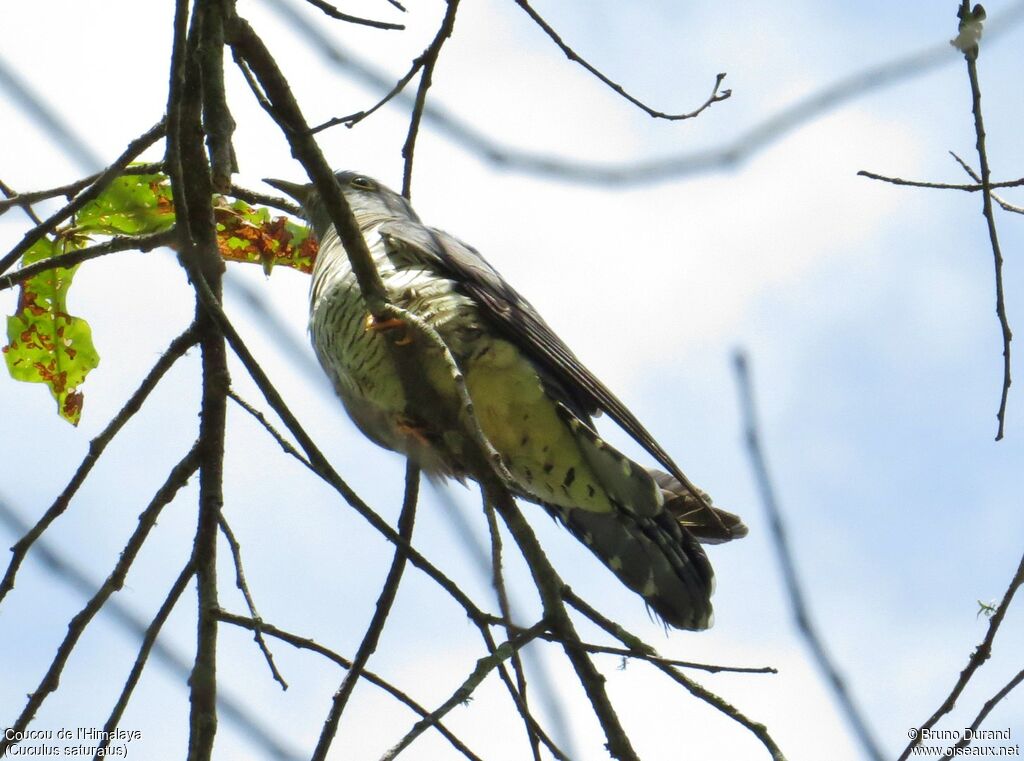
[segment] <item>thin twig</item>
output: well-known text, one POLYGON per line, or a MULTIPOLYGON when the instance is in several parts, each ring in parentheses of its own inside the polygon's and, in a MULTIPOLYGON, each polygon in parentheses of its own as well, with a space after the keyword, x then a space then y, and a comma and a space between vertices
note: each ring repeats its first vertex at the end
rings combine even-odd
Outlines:
MULTIPOLYGON (((670 664, 658 659, 650 659, 649 662, 689 691, 693 695, 729 717, 750 731, 764 746, 774 761, 786 761, 784 754, 770 735, 764 724, 753 721, 727 701, 679 672, 670 664)), ((621 625, 608 619, 566 587, 562 588, 562 596, 567 603, 614 637, 620 640, 630 649, 656 654, 654 648, 643 642, 640 638, 624 629, 621 625)))
POLYGON ((490 672, 515 652, 533 640, 547 624, 543 621, 516 635, 500 645, 495 652, 479 659, 473 671, 444 703, 427 717, 417 722, 401 740, 381 757, 380 761, 392 761, 435 721, 441 718, 458 705, 466 703, 472 698, 472 694, 490 672))
MULTIPOLYGON (((989 700, 985 702, 981 709, 969 727, 970 732, 964 732, 964 737, 953 746, 957 750, 967 747, 975 737, 975 732, 994 707, 1019 685, 1024 682, 1024 670, 1021 670, 989 700)), ((966 754, 955 753, 943 756, 941 761, 951 761, 955 755, 959 757, 966 754)))
MULTIPOLYGON (((993 191, 990 196, 1005 210, 1013 213, 1024 214, 1024 207, 1016 206, 1007 202, 993 191)), ((956 160, 965 171, 975 182, 980 183, 981 179, 970 165, 965 162, 961 157, 954 152, 950 151, 951 156, 956 160)), ((1004 183, 990 183, 990 188, 1002 187, 1007 185, 1004 183)), ((981 184, 977 185, 979 190, 983 188, 981 184)), ((1024 179, 1022 179, 1020 184, 1024 184, 1024 179)))
MULTIPOLYGON (((346 669, 351 669, 352 662, 320 644, 314 640, 289 633, 265 622, 239 616, 222 610, 218 614, 220 621, 254 631, 258 629, 263 633, 287 643, 299 649, 304 649, 319 654, 346 669)), ((480 761, 479 757, 471 751, 437 719, 431 719, 431 714, 425 708, 399 689, 373 672, 364 669, 362 678, 380 688, 405 705, 421 717, 427 719, 461 754, 474 761, 480 761)))
POLYGON ((15 577, 26 554, 38 537, 63 513, 106 447, 126 423, 141 407, 145 400, 171 366, 197 341, 197 332, 194 324, 174 339, 121 409, 100 433, 89 442, 89 450, 65 488, 37 522, 11 549, 12 558, 0 585, 0 603, 14 586, 15 577))
POLYGON ((906 761, 921 740, 925 730, 930 729, 945 715, 950 712, 976 671, 991 656, 992 644, 1016 591, 1024 584, 1024 555, 1022 555, 1020 562, 998 607, 989 620, 989 625, 985 637, 971 655, 966 666, 961 672, 952 690, 928 720, 921 725, 916 735, 900 755, 898 761, 906 761))
POLYGON ((227 194, 251 204, 260 204, 278 209, 286 212, 295 216, 301 216, 301 210, 298 205, 282 197, 267 194, 247 189, 236 184, 232 184, 227 191, 227 194))
POLYGON ((433 73, 437 63, 440 51, 444 43, 452 35, 459 0, 447 0, 447 9, 440 26, 432 42, 423 55, 422 71, 410 119, 409 129, 401 153, 404 160, 402 195, 407 199, 411 199, 411 184, 415 145, 426 99, 426 93, 431 85, 433 73))
POLYGON ((158 247, 168 245, 175 240, 177 232, 173 229, 140 236, 115 236, 102 243, 72 251, 45 259, 7 274, 0 275, 0 291, 13 287, 43 272, 58 268, 70 268, 83 262, 113 253, 131 250, 146 252, 158 247))
POLYGON ((623 87, 609 78, 579 55, 561 39, 557 32, 524 0, 514 0, 548 36, 570 60, 577 63, 619 95, 652 117, 667 120, 682 120, 694 118, 714 103, 731 97, 731 90, 719 91, 726 74, 719 73, 710 96, 703 104, 691 112, 675 114, 671 114, 656 110, 625 91, 623 87))
POLYGON ((292 456, 308 468, 313 469, 308 459, 294 448, 294 446, 279 433, 260 411, 256 409, 237 394, 229 388, 228 397, 256 419, 278 443, 286 453, 292 456))
POLYGON ((408 72, 382 97, 370 108, 345 116, 332 118, 310 129, 310 133, 314 134, 338 125, 343 124, 350 128, 371 115, 385 105, 405 89, 407 85, 424 64, 428 48, 421 55, 414 59, 408 72))
MULTIPOLYGON (((218 695, 218 715, 232 724, 255 744, 265 751, 266 757, 280 761, 308 761, 308 755, 301 755, 283 739, 274 735, 274 728, 252 715, 247 707, 229 695, 222 692, 218 695)), ((32 556, 60 581, 88 600, 95 592, 100 584, 44 538, 39 538, 33 545, 32 556)), ((152 622, 149 618, 144 619, 131 608, 113 595, 100 611, 109 620, 116 624, 133 639, 142 643, 152 622)), ((172 646, 158 639, 151 646, 149 655, 168 671, 176 684, 186 685, 191 663, 172 646)), ((8 526, 16 535, 22 535, 30 526, 0 498, 0 521, 8 526)))
POLYGON ((57 225, 67 219, 97 197, 116 177, 123 173, 125 167, 140 154, 163 136, 165 131, 165 121, 162 119, 152 127, 130 143, 123 153, 111 164, 86 188, 71 201, 25 234, 22 239, 10 252, 0 259, 0 274, 4 273, 20 259, 36 242, 55 229, 57 225))
MULTIPOLYGON (((258 622, 263 620, 258 613, 244 573, 241 556, 241 547, 222 511, 219 517, 219 526, 230 547, 236 575, 236 586, 242 593, 252 619, 258 622)), ((274 661, 273 656, 260 631, 256 630, 254 634, 254 639, 264 657, 272 676, 281 686, 282 690, 288 690, 288 685, 278 670, 274 661)))
MULTIPOLYGON (((60 186, 44 190, 10 194, 4 191, 8 198, 0 201, 0 216, 14 206, 27 207, 38 202, 58 197, 66 197, 70 200, 77 193, 94 182, 99 178, 100 173, 95 173, 79 180, 60 186)), ((136 175, 153 174, 161 172, 163 168, 163 161, 125 166, 121 172, 122 175, 136 175)), ((36 224, 42 224, 42 220, 37 220, 36 224)))
MULTIPOLYGON (((352 665, 345 675, 339 688, 333 698, 331 707, 312 757, 312 761, 324 761, 336 734, 339 723, 349 698, 370 657, 376 649, 381 634, 388 618, 402 578, 406 563, 406 555, 401 547, 396 547, 392 563, 377 601, 374 613, 353 659, 352 665)), ((414 525, 420 477, 419 469, 410 458, 407 462, 405 481, 405 490, 401 512, 398 521, 398 533, 406 542, 410 542, 414 525)))
MULTIPOLYGON (((560 156, 540 154, 508 147, 496 142, 486 133, 434 102, 426 106, 423 119, 465 150, 502 169, 525 173, 565 182, 615 186, 649 184, 710 172, 732 169, 799 127, 840 105, 882 88, 923 74, 954 59, 947 39, 917 51, 858 70, 802 97, 740 133, 733 141, 704 150, 692 150, 631 162, 615 164, 568 160, 560 156)), ((394 85, 393 77, 360 59, 294 10, 286 0, 263 0, 270 6, 332 65, 379 92, 386 92, 394 85)), ((1024 19, 1024 1, 1020 0, 989 20, 985 38, 990 46, 998 37, 1003 37, 1024 19)), ((406 106, 411 105, 412 97, 402 93, 398 99, 406 106)))
MULTIPOLYGON (((1012 336, 1007 317, 1003 289, 1002 256, 998 238, 992 206, 991 186, 991 175, 985 141, 986 137, 981 106, 981 94, 977 66, 977 48, 965 52, 972 97, 972 108, 974 119, 976 138, 976 148, 979 156, 981 183, 983 187, 983 214, 986 220, 994 261, 996 300, 996 311, 1000 327, 1003 345, 1003 379, 997 418, 998 423, 995 441, 1002 440, 1004 432, 1006 408, 1011 381, 1011 356, 1010 345, 1012 336)), ((964 13, 970 14, 969 3, 963 0, 960 7, 964 13)))
POLYGON ((402 30, 406 28, 403 24, 384 22, 368 19, 344 13, 340 11, 332 5, 324 0, 304 0, 320 10, 330 17, 352 23, 371 27, 384 30, 402 30))
MULTIPOLYGON (((857 175, 895 185, 946 190, 957 190, 969 192, 976 192, 984 190, 984 185, 980 184, 980 179, 976 180, 978 184, 956 184, 920 181, 909 180, 901 178, 882 175, 865 170, 857 171, 857 175)), ((1005 188, 1024 186, 1024 178, 1015 180, 991 183, 989 188, 1005 188)))
POLYGON ((118 699, 103 727, 104 735, 93 757, 93 761, 104 761, 106 754, 101 756, 110 743, 111 738, 121 719, 141 676, 161 629, 174 608, 195 572, 195 564, 191 557, 176 579, 158 611, 145 631, 137 657, 119 695, 118 699))
POLYGON ((491 501, 509 529, 527 563, 542 601, 545 619, 549 624, 551 630, 560 635, 563 649, 573 667, 607 739, 606 747, 610 755, 620 761, 638 761, 638 757, 612 705, 605 688, 605 679, 594 666, 586 652, 564 605, 561 592, 564 585, 544 553, 534 533, 507 491, 489 485, 483 485, 484 499, 491 501))
POLYGON ((4 756, 12 742, 12 738, 24 731, 48 695, 57 689, 61 674, 74 648, 88 625, 110 596, 122 588, 128 572, 163 508, 172 501, 178 491, 196 471, 200 462, 200 451, 198 442, 171 470, 167 478, 139 517, 138 525, 126 543, 114 568, 102 586, 70 622, 67 633, 57 650, 47 671, 35 691, 30 694, 27 704, 8 732, 0 736, 0 759, 4 756))
MULTIPOLYGON (((491 546, 491 571, 492 581, 499 604, 500 611, 505 623, 506 638, 511 639, 514 626, 511 609, 503 572, 502 543, 496 515, 493 505, 485 502, 485 510, 491 546)), ((529 709, 525 671, 520 653, 517 649, 512 656, 511 661, 516 678, 516 690, 519 700, 513 698, 524 721, 535 761, 540 761, 539 738, 533 728, 532 715, 529 709)))
MULTIPOLYGON (((39 225, 44 222, 37 214, 30 203, 25 203, 20 205, 25 213, 35 225, 39 225)), ((18 194, 6 183, 0 180, 0 191, 5 195, 7 200, 14 199, 18 194)), ((7 210, 7 207, 0 206, 0 215, 7 210)), ((6 203, 1 201, 0 203, 6 203)))
POLYGON ((842 675, 834 663, 812 618, 803 591, 790 546, 784 520, 776 498, 761 442, 747 357, 741 350, 733 356, 746 446, 763 506, 767 515, 776 555, 780 566, 784 585, 797 628, 810 651, 813 660, 824 680, 833 693, 841 712, 855 735, 866 757, 881 761, 884 756, 863 715, 850 692, 842 675))

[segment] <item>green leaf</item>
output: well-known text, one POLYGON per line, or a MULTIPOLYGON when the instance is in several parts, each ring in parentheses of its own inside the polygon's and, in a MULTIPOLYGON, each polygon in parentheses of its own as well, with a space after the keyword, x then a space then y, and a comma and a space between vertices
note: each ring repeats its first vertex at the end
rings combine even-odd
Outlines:
POLYGON ((146 175, 124 175, 117 178, 95 199, 87 204, 76 216, 74 228, 76 233, 87 235, 93 234, 108 235, 126 234, 137 235, 164 231, 173 225, 175 218, 169 178, 161 174, 146 175))
MULTIPOLYGON (((76 426, 82 412, 83 396, 78 389, 90 371, 98 365, 99 357, 92 342, 90 327, 86 321, 67 312, 66 295, 77 266, 69 269, 57 268, 40 273, 22 283, 16 314, 7 318, 8 345, 2 349, 11 377, 20 381, 46 383, 58 404, 59 414, 76 426)), ((81 246, 65 238, 58 242, 43 237, 24 255, 23 264, 28 265, 81 246)))

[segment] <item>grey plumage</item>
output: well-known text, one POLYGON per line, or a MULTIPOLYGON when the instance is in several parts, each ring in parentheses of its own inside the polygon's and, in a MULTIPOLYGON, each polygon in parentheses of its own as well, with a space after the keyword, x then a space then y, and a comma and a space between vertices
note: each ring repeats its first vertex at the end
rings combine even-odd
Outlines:
MULTIPOLYGON (((390 299, 434 329, 447 346, 465 383, 482 430, 512 476, 516 493, 545 507, 671 626, 697 630, 710 625, 714 573, 698 541, 719 542, 745 535, 747 529, 735 515, 710 507, 710 500, 692 488, 679 469, 632 413, 582 364, 533 308, 476 250, 444 232, 423 225, 405 199, 368 177, 341 171, 336 176, 362 232, 390 299), (669 472, 645 469, 600 440, 590 418, 601 411, 611 417, 669 472)), ((309 186, 267 181, 299 200, 321 244, 311 287, 310 326, 315 351, 355 424, 376 443, 412 457, 430 473, 461 478, 468 475, 452 439, 458 432, 430 430, 408 405, 386 340, 371 322, 344 250, 317 193, 309 186)), ((450 369, 429 359, 422 376, 444 393, 455 393, 450 369)))

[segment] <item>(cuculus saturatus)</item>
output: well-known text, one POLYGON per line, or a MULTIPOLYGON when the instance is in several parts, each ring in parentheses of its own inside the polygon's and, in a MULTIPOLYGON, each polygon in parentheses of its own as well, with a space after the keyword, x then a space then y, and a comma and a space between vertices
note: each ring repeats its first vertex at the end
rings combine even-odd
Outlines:
MULTIPOLYGON (((431 327, 447 347, 462 376, 481 431, 506 468, 515 494, 543 506, 668 624, 681 629, 704 629, 711 625, 714 574, 700 543, 717 543, 744 536, 748 529, 737 516, 712 506, 707 495, 695 488, 633 414, 588 370, 531 306, 475 249, 444 232, 424 225, 406 200, 367 175, 341 171, 335 176, 360 228, 390 300, 431 327), (623 456, 598 436, 591 417, 603 412, 617 422, 668 472, 646 468, 623 456)), ((459 432, 431 430, 408 404, 392 353, 403 348, 388 346, 386 333, 402 326, 376 324, 369 312, 343 246, 314 186, 267 180, 299 201, 320 243, 311 285, 310 326, 314 351, 352 419, 366 436, 385 448, 405 454, 433 476, 463 478, 469 474, 453 443, 459 432)), ((422 371, 442 394, 456 395, 454 373, 441 362, 422 371)))

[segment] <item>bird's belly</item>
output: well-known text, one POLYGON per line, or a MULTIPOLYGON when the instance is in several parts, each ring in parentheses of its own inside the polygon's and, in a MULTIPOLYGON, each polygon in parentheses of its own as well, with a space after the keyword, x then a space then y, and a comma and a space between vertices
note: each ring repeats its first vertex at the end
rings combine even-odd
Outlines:
POLYGON ((511 343, 502 339, 492 339, 468 357, 465 363, 465 381, 482 431, 501 458, 525 496, 550 504, 607 513, 613 509, 605 489, 581 455, 577 441, 564 421, 558 414, 553 400, 548 396, 534 367, 511 343))

